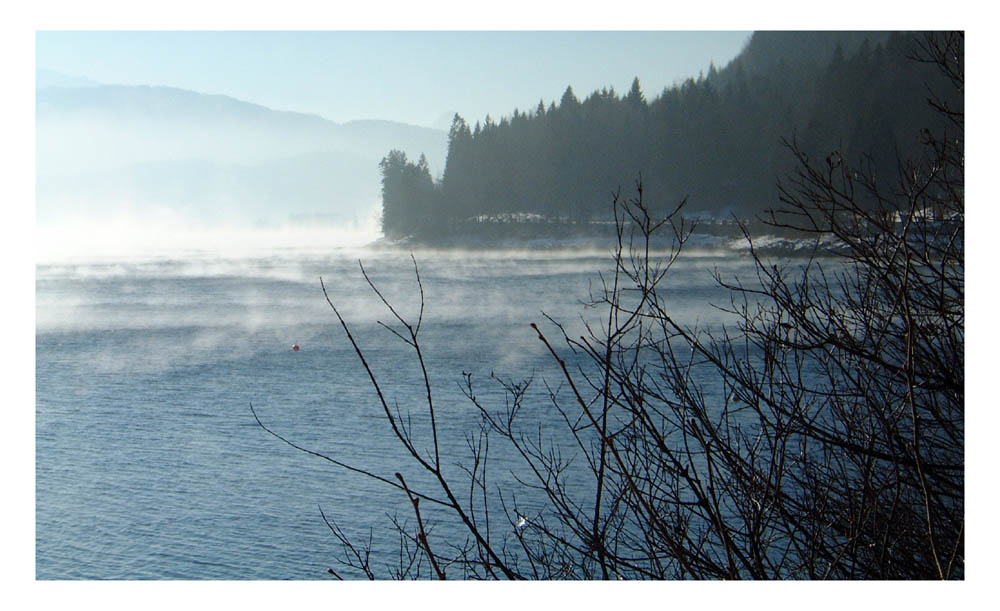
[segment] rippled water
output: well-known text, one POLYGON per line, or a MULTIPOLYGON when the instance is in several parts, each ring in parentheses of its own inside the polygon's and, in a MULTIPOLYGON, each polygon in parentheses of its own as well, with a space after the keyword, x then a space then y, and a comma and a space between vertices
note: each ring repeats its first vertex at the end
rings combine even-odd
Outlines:
MULTIPOLYGON (((418 485, 422 476, 391 433, 366 375, 323 296, 318 279, 323 276, 333 300, 350 323, 392 401, 404 413, 412 408, 419 430, 423 391, 412 351, 376 324, 392 317, 365 286, 356 261, 361 257, 373 279, 405 316, 416 317, 420 299, 408 254, 346 251, 323 253, 285 250, 231 259, 200 252, 171 258, 38 265, 36 274, 36 574, 39 579, 324 579, 339 545, 320 516, 319 507, 351 535, 365 539, 374 528, 376 549, 391 565, 396 543, 387 514, 408 515, 408 505, 398 491, 295 450, 259 429, 250 413, 250 403, 267 425, 295 443, 390 478, 397 470, 418 485)), ((480 398, 502 405, 503 395, 488 376, 558 380, 558 374, 528 324, 543 321, 542 311, 578 330, 589 288, 612 261, 605 253, 465 254, 419 255, 427 305, 422 332, 448 466, 466 455, 465 432, 478 430, 479 414, 458 390, 463 371, 473 372, 480 398)), ((708 303, 726 303, 709 274, 715 265, 747 274, 746 261, 707 256, 686 257, 670 279, 672 307, 687 322, 717 323, 723 316, 708 303)), ((542 421, 553 418, 539 401, 535 414, 542 421)), ((447 536, 449 524, 438 524, 436 533, 447 536)))

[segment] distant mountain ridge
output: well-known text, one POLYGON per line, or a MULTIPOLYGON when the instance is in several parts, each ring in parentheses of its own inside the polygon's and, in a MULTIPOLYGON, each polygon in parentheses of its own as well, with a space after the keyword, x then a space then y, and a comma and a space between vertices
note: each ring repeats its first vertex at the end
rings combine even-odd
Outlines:
POLYGON ((272 221, 317 214, 356 216, 359 210, 372 208, 378 201, 378 162, 391 149, 403 149, 416 156, 424 153, 435 168, 442 169, 448 140, 445 131, 384 120, 366 120, 336 123, 314 114, 277 110, 224 95, 200 93, 175 87, 108 85, 68 76, 39 73, 36 83, 37 204, 40 219, 59 215, 64 210, 95 211, 124 204, 135 206, 157 205, 184 209, 196 216, 217 217, 220 202, 226 202, 228 213, 237 217, 244 211, 251 222, 272 221))

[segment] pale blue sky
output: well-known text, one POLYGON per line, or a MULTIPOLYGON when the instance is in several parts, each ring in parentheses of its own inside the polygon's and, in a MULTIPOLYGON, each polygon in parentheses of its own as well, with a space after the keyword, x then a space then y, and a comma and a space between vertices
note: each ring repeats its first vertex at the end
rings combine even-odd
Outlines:
POLYGON ((489 114, 495 118, 535 107, 539 99, 557 100, 569 84, 580 98, 606 85, 623 94, 637 75, 648 98, 656 97, 664 88, 707 69, 711 61, 722 67, 739 52, 751 32, 531 31, 474 32, 362 31, 291 32, 199 31, 41 31, 36 34, 36 67, 108 83, 163 85, 226 95, 278 109, 314 113, 338 122, 378 118, 430 126, 445 113, 458 112, 473 123, 489 114))

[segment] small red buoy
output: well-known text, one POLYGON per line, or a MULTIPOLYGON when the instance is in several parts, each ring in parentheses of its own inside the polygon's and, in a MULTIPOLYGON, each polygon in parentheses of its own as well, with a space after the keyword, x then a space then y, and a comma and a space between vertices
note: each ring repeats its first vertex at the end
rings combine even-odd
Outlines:
POLYGON ((295 344, 294 343, 292 347, 293 351, 299 351, 300 349, 299 345, 295 344))

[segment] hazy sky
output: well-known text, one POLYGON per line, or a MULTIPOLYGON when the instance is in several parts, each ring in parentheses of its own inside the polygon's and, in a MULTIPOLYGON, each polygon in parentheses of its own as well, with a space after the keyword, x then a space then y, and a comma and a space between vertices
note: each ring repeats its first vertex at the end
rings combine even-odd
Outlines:
POLYGON ((587 31, 583 32, 341 31, 308 32, 244 31, 39 31, 36 35, 36 67, 106 83, 162 85, 226 95, 278 109, 314 113, 335 121, 380 118, 428 126, 457 111, 472 123, 490 114, 495 118, 535 107, 540 99, 557 101, 568 84, 580 98, 607 85, 624 95, 636 75, 650 100, 670 85, 707 70, 713 60, 721 68, 739 52, 751 33, 747 31, 699 32, 587 31))

